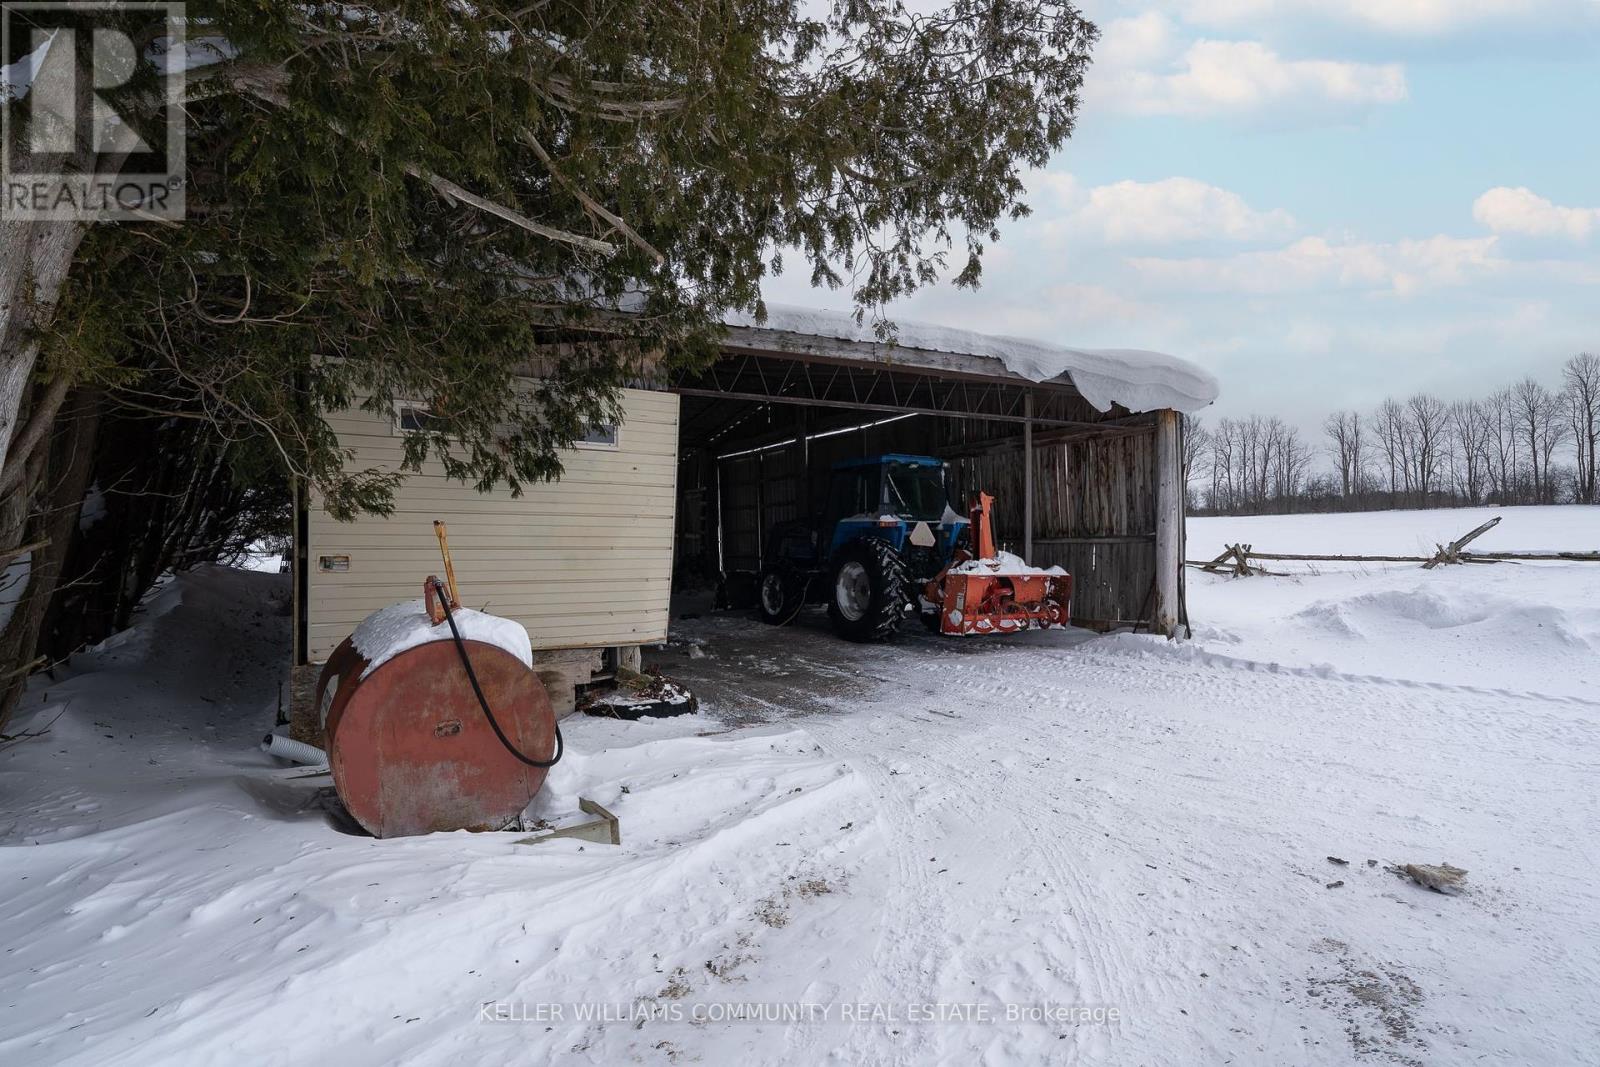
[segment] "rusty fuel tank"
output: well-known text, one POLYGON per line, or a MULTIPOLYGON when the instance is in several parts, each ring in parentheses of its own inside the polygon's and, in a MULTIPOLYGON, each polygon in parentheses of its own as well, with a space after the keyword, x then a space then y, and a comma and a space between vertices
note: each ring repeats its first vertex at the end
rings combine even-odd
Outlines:
MULTIPOLYGON (((325 728, 330 765, 338 796, 354 820, 378 838, 456 830, 496 830, 504 828, 526 807, 543 784, 548 769, 525 764, 502 743, 480 705, 449 629, 441 625, 442 636, 399 652, 372 669, 349 637, 329 657, 318 682, 317 705, 326 709, 325 728)), ((517 657, 499 646, 467 638, 462 642, 493 715, 509 741, 531 759, 550 760, 556 750, 557 726, 548 695, 535 673, 517 657)))

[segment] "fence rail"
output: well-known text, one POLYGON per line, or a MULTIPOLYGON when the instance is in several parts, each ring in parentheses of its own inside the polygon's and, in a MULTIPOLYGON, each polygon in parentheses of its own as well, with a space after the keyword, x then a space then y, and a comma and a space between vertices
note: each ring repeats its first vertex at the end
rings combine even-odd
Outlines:
POLYGON ((1464 551, 1468 544, 1500 523, 1502 517, 1495 517, 1448 544, 1438 544, 1436 553, 1428 556, 1411 555, 1278 553, 1256 551, 1251 544, 1238 543, 1229 545, 1213 560, 1186 560, 1186 565, 1213 573, 1229 573, 1240 576, 1275 573, 1252 565, 1251 560, 1278 561, 1419 563, 1425 569, 1454 564, 1489 564, 1538 560, 1600 562, 1600 551, 1478 552, 1464 551))

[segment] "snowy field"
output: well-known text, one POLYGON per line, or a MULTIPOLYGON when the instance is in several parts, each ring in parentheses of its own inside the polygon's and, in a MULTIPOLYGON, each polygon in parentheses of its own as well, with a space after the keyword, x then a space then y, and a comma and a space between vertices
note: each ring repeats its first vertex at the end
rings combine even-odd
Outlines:
MULTIPOLYGON (((215 569, 180 577, 155 596, 137 627, 33 686, 14 730, 49 731, 0 749, 1 1064, 771 1063, 1417 1064, 1593 1062, 1600 1043, 1600 893, 1593 850, 1600 810, 1600 563, 1456 567, 1377 566, 1238 579, 1188 573, 1195 642, 1061 632, 964 643, 913 633, 891 649, 840 645, 814 617, 780 631, 729 614, 683 621, 663 659, 702 693, 701 715, 649 724, 567 719, 569 757, 552 774, 540 811, 569 812, 581 792, 620 815, 624 845, 520 844, 504 833, 376 841, 341 833, 312 802, 319 782, 273 763, 253 746, 271 722, 287 646, 284 577, 215 569), (1439 895, 1390 874, 1389 864, 1441 862, 1469 870, 1463 894, 1439 895)), ((1191 559, 1243 540, 1267 551, 1414 551, 1461 534, 1482 517, 1453 511, 1191 521, 1191 559)), ((1600 509, 1515 509, 1484 548, 1600 548, 1600 509)))

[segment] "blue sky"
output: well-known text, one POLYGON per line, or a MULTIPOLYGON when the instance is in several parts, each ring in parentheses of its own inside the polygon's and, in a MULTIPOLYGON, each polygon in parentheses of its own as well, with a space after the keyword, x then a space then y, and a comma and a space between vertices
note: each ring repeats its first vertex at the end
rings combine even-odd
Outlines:
MULTIPOLYGON (((1428 389, 1448 399, 1490 391, 1531 372, 1554 385, 1560 361, 1580 350, 1600 351, 1600 0, 1099 0, 1084 6, 1103 31, 1076 135, 1049 167, 1029 177, 1033 217, 1007 227, 986 258, 984 286, 973 294, 942 286, 890 308, 890 315, 1086 346, 1151 347, 1188 357, 1216 372, 1224 389, 1214 414, 1278 413, 1311 432, 1334 407, 1370 408, 1384 397, 1428 389)), ((849 309, 848 294, 811 290, 799 271, 768 284, 768 300, 849 309)))

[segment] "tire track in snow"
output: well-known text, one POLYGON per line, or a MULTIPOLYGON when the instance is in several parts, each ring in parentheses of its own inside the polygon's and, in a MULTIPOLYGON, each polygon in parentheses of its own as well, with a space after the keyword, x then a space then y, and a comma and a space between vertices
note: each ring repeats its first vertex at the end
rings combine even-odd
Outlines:
MULTIPOLYGON (((1285 664, 1274 661, 1250 659, 1213 651, 1191 643, 1171 644, 1150 643, 1134 649, 1095 650, 1113 655, 1144 655, 1202 665, 1221 667, 1245 672, 1368 685, 1375 685, 1563 704, 1600 710, 1600 700, 1564 694, 1440 682, 1391 676, 1343 672, 1327 666, 1285 664)), ((1075 657, 1071 654, 1054 653, 1049 657, 1058 661, 1075 657)))
MULTIPOLYGON (((1125 1005, 1131 996, 1124 979, 1130 970, 1100 909, 1102 887, 1074 861, 1069 840, 1036 820, 1048 790, 1041 764, 974 758, 974 752, 1003 751, 1017 722, 987 723, 961 718, 920 731, 915 748, 897 745, 893 758, 921 765, 909 772, 890 769, 882 757, 870 757, 856 767, 873 779, 887 803, 882 811, 895 844, 898 883, 884 909, 886 921, 868 1000, 985 1000, 988 987, 1021 981, 1030 991, 1026 1003, 1125 1005), (1056 922, 1038 925, 1028 960, 1008 959, 979 972, 985 986, 950 987, 986 959, 973 918, 996 908, 997 894, 1042 875, 1041 887, 1055 896, 1056 922), (945 850, 952 843, 926 822, 927 812, 909 798, 907 786, 922 790, 957 782, 960 786, 939 797, 944 813, 984 827, 988 840, 1021 840, 1027 851, 987 870, 966 868, 961 883, 929 877, 938 868, 924 852, 945 850), (1070 989, 1046 975, 1071 967, 1070 989), (1054 951, 1050 941, 1059 941, 1065 951, 1054 951)), ((969 706, 1002 698, 1036 731, 1062 709, 1035 688, 992 684, 971 675, 983 673, 982 665, 957 663, 937 671, 938 687, 918 695, 964 696, 969 706)), ((808 725, 826 747, 837 753, 843 744, 859 751, 863 738, 853 736, 865 710, 858 706, 819 729, 815 718, 808 725)), ((872 721, 878 728, 902 726, 915 709, 891 700, 874 701, 872 721)), ((930 1035, 916 1029, 901 1051, 925 1051, 930 1035)), ((881 682, 904 693, 918 687, 886 677, 881 682)), ((1069 1030, 1080 1046, 1094 1030, 1080 1027, 1069 1030)), ((864 1034, 856 1038, 852 1050, 870 1053, 864 1034)), ((932 1028, 934 1038, 944 1037, 948 1029, 932 1028)))
MULTIPOLYGON (((1179 1024, 1175 1005, 1198 1002, 1195 975, 1213 959, 1217 945, 1168 911, 1182 908, 1185 895, 1213 903, 1232 873, 1198 852, 1138 833, 1125 839, 1128 819, 1137 822, 1142 782, 1156 794, 1192 804, 1198 779, 1226 816, 1225 833, 1235 841, 1256 832, 1247 816, 1302 788, 1309 767, 1329 769, 1324 730, 1303 738, 1272 732, 1277 707, 1326 708, 1327 733, 1371 719, 1426 740, 1445 712, 1458 733, 1437 772, 1465 775, 1467 753, 1493 740, 1492 721, 1505 699, 1542 703, 1542 695, 1267 664, 1224 656, 1154 654, 1167 668, 1147 671, 1128 650, 1023 648, 930 663, 915 675, 895 674, 866 658, 860 675, 878 684, 868 703, 836 701, 843 714, 828 717, 823 745, 836 754, 870 750, 886 728, 917 730, 915 743, 895 744, 892 759, 915 770, 912 783, 882 762, 875 768, 890 837, 918 844, 896 850, 896 886, 883 912, 885 950, 875 968, 873 996, 902 1001, 929 995, 930 981, 975 976, 994 983, 1027 981, 1024 965, 983 967, 987 938, 967 931, 972 917, 997 904, 970 886, 958 895, 929 877, 923 846, 942 855, 948 841, 900 784, 937 788, 945 811, 977 814, 999 840, 1026 844, 1002 862, 1050 883, 1054 896, 1045 906, 1068 917, 1056 962, 1072 964, 1078 1002, 1120 1005, 1142 1044, 1160 1027, 1179 1024), (1068 767, 1013 757, 997 764, 972 753, 1026 749, 1042 737, 1046 745, 1080 740, 1114 750, 1117 771, 1082 815, 1050 826, 1015 816, 1056 798, 1068 767), (1167 743, 1192 745, 1196 738, 1161 734, 1205 714, 1249 706, 1255 725, 1229 740, 1270 778, 1175 774, 1167 743), (1150 876, 1150 900, 1134 895, 1148 858, 1159 861, 1163 874, 1150 876), (1444 691, 1466 698, 1452 706, 1403 696, 1444 691), (933 719, 929 702, 963 711, 959 720, 933 719), (1421 710, 1433 719, 1408 729, 1404 720, 1421 710), (967 708, 983 709, 991 718, 968 717, 967 708), (1082 700, 1081 691, 1101 694, 1093 705, 1082 700)), ((1026 1035, 976 1034, 949 1026, 934 1035, 901 1034, 895 1057, 948 1056, 978 1048, 1019 1056, 1026 1035)), ((1134 1036, 1123 1028, 1079 1027, 1072 1034, 1078 1055, 1094 1056, 1134 1036)), ((1274 1004, 1258 970, 1242 963, 1238 979, 1251 997, 1227 1009, 1234 1016, 1274 1004)), ((1528 711, 1546 735, 1585 733, 1592 724, 1528 711)), ((1059 1000, 1068 983, 1048 981, 1049 966, 1032 972, 1040 1000, 1059 1000)), ((1248 914, 1228 912, 1232 937, 1250 929, 1248 914)), ((1051 962, 1051 942, 1041 937, 1038 946, 1015 949, 1051 962)), ((849 1047, 870 1060, 874 1046, 864 1033, 849 1047)), ((1340 758, 1370 776, 1359 752, 1340 758)), ((1303 839, 1283 838, 1284 850, 1303 847, 1303 839)), ((1339 821, 1328 818, 1325 831, 1336 834, 1339 821)), ((1556 698, 1561 706, 1594 703, 1556 698)), ((1103 777, 1110 766, 1089 761, 1103 777)))

